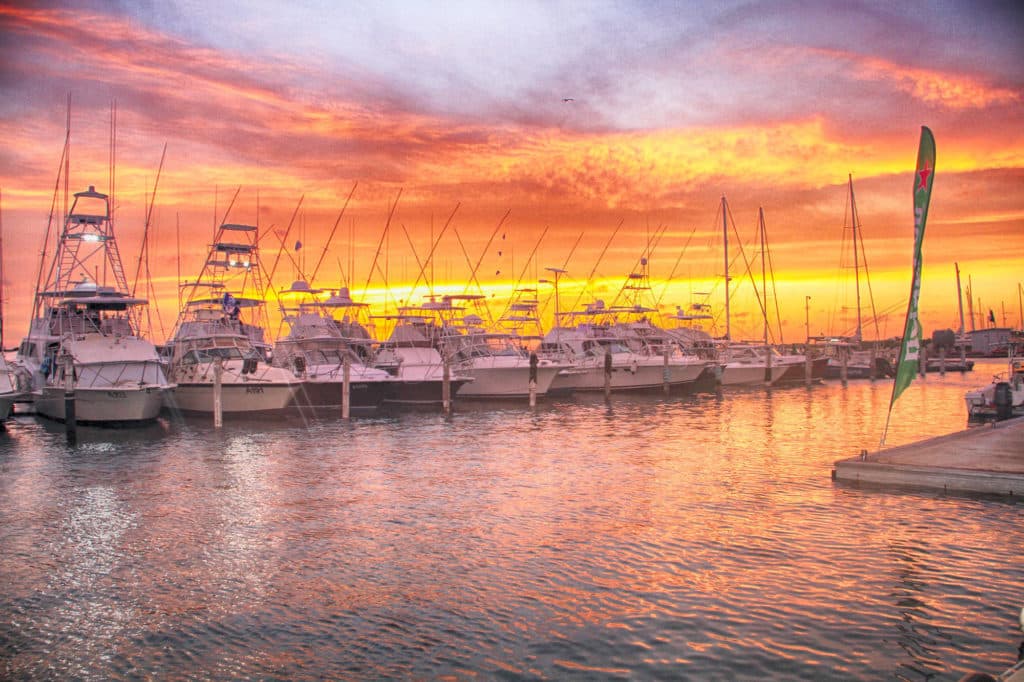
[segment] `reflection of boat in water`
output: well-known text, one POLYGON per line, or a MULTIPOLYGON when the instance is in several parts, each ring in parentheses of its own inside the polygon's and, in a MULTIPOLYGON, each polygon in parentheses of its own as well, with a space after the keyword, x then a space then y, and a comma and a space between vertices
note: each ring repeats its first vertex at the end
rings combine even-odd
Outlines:
POLYGON ((171 355, 170 370, 178 385, 168 407, 185 412, 213 413, 215 409, 215 384, 220 384, 222 414, 275 413, 291 404, 301 382, 290 370, 270 365, 265 357, 263 289, 257 250, 257 228, 245 225, 223 224, 218 229, 208 256, 196 281, 185 284, 189 292, 169 343, 171 355), (245 289, 254 289, 255 296, 248 297, 241 295, 245 289))
POLYGON ((148 302, 130 295, 115 239, 108 196, 92 188, 76 194, 62 230, 44 286, 36 294, 30 330, 18 349, 17 362, 30 375, 36 412, 50 418, 64 421, 71 394, 73 398, 75 422, 98 424, 120 424, 152 420, 159 414, 165 395, 175 387, 167 379, 154 344, 138 335, 135 311, 148 302), (102 272, 114 282, 112 287, 88 279, 90 274, 102 272))

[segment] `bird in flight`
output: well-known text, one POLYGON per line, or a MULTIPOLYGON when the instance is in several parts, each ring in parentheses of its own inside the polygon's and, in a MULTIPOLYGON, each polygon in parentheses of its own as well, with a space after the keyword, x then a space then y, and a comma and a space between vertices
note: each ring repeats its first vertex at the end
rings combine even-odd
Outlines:
POLYGON ((563 98, 562 101, 564 103, 575 101, 574 98, 568 97, 570 98, 563 98))

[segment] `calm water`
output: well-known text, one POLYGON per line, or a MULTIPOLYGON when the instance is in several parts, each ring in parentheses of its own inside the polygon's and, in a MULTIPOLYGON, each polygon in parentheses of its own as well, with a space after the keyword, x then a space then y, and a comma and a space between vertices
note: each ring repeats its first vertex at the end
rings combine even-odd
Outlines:
MULTIPOLYGON (((19 416, 0 440, 0 678, 120 679, 144 677, 214 679, 378 678, 645 679, 957 679, 967 670, 999 671, 1012 664, 1021 635, 1014 627, 1024 599, 1024 529, 1019 501, 849 487, 830 481, 832 462, 877 445, 892 384, 861 382, 676 398, 597 398, 545 403, 532 413, 524 405, 462 406, 452 418, 424 412, 345 422, 231 423, 217 433, 203 420, 171 418, 141 430, 81 429, 79 446, 66 447, 62 426, 19 416)), ((992 362, 969 374, 917 381, 899 401, 889 445, 964 428, 963 391, 986 382, 1001 365, 992 362)))

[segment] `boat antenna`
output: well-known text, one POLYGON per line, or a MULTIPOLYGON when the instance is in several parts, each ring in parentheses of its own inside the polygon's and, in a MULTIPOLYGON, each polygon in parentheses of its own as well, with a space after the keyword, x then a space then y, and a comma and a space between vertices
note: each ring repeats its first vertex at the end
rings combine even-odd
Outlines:
POLYGON ((394 201, 389 210, 385 225, 378 243, 373 260, 369 269, 362 296, 365 298, 375 269, 379 272, 387 284, 387 275, 381 269, 379 263, 379 258, 385 242, 391 223, 402 193, 402 188, 399 188, 398 192, 394 201))
MULTIPOLYGON (((649 271, 649 263, 652 257, 654 250, 661 239, 667 232, 669 228, 667 225, 660 225, 656 228, 653 240, 648 233, 647 246, 635 262, 629 273, 634 273, 638 270, 649 271)), ((612 308, 618 306, 621 299, 627 296, 626 292, 631 289, 637 289, 631 283, 635 278, 631 275, 625 279, 623 283, 612 302, 612 308)), ((647 287, 649 290, 649 277, 644 277, 647 281, 647 287)), ((637 297, 634 302, 640 302, 637 297)))
MULTIPOLYGON (((571 306, 570 310, 574 310, 579 303, 583 295, 590 287, 594 276, 605 254, 624 223, 626 219, 622 218, 606 242, 586 281, 584 286, 579 293, 571 306)), ((555 323, 557 327, 558 323, 556 319, 555 323)))
MULTIPOLYGON (((304 194, 300 198, 289 222, 284 235, 278 237, 281 243, 273 265, 268 275, 267 284, 273 289, 273 279, 280 261, 282 252, 287 252, 286 245, 288 242, 288 237, 298 214, 304 199, 304 194)), ((287 253, 288 256, 291 260, 291 254, 287 253)), ((268 233, 274 231, 268 229, 268 233)), ((262 238, 258 236, 257 241, 262 238)), ((293 265, 296 263, 292 260, 293 265)))
POLYGON ((225 223, 241 190, 241 186, 238 186, 232 198, 219 221, 217 221, 217 190, 215 187, 215 199, 214 216, 215 224, 213 228, 214 239, 215 238, 220 226, 225 223))
MULTIPOLYGON (((420 269, 421 274, 425 270, 426 264, 419 258, 418 253, 409 233, 404 224, 402 222, 401 227, 409 245, 417 265, 420 269)), ((431 276, 428 288, 429 296, 433 297, 432 278, 431 276)), ((412 291, 409 297, 411 300, 412 291)), ((407 300, 407 304, 411 302, 407 300)))
MULTIPOLYGON (((540 236, 535 243, 529 255, 526 260, 523 268, 517 280, 514 288, 518 289, 522 281, 528 273, 530 264, 532 262, 539 247, 551 227, 546 225, 540 236)), ((502 316, 509 311, 508 306, 503 312, 502 316)), ((511 306, 511 298, 508 305, 511 306)))
POLYGON ((182 302, 181 297, 182 293, 181 270, 181 251, 180 228, 180 212, 176 212, 176 243, 177 261, 176 265, 177 269, 177 276, 176 285, 178 300, 178 310, 182 309, 182 302))
POLYGON ((0 189, 0 353, 3 353, 3 317, 4 279, 3 256, 3 235, 2 212, 2 189, 0 189))
POLYGON ((69 183, 70 161, 71 123, 71 94, 69 91, 67 95, 66 131, 66 135, 64 161, 64 172, 63 174, 64 186, 63 209, 62 216, 67 217, 69 209, 69 183))
POLYGON ((692 240, 696 233, 697 229, 695 225, 691 230, 684 245, 679 254, 668 277, 663 285, 661 293, 656 300, 656 304, 660 307, 669 287, 671 282, 674 278, 678 268, 692 240))
POLYGON ((114 224, 114 217, 116 205, 115 197, 116 181, 116 137, 117 115, 117 103, 116 99, 112 99, 111 104, 110 118, 109 161, 109 188, 108 192, 110 200, 109 213, 108 217, 111 224, 114 224))
POLYGON ((158 167, 154 186, 146 212, 144 223, 144 228, 142 242, 142 247, 140 248, 135 277, 133 284, 131 293, 133 297, 136 295, 138 284, 141 274, 144 261, 146 262, 148 276, 148 241, 153 209, 155 204, 155 199, 161 175, 166 153, 167 143, 165 142, 158 167))
MULTIPOLYGON (((333 226, 319 258, 310 277, 311 281, 315 281, 321 265, 327 253, 336 231, 341 221, 359 182, 354 183, 343 205, 333 226)), ((340 268, 340 260, 339 262, 339 270, 340 268)))
MULTIPOLYGON (((424 263, 424 265, 431 263, 436 249, 446 231, 451 224, 455 216, 461 205, 461 202, 457 202, 436 239, 433 243, 424 263)), ((420 280, 425 275, 424 268, 421 269, 410 290, 410 297, 419 284, 420 280)))
MULTIPOLYGON (((483 293, 483 289, 478 280, 477 273, 488 250, 496 237, 498 232, 510 215, 512 209, 507 209, 494 228, 475 265, 469 262, 469 258, 468 253, 462 242, 457 229, 454 230, 460 244, 463 248, 463 252, 471 269, 471 281, 476 284, 477 288, 483 293)), ((465 291, 468 292, 469 286, 468 282, 465 291)))

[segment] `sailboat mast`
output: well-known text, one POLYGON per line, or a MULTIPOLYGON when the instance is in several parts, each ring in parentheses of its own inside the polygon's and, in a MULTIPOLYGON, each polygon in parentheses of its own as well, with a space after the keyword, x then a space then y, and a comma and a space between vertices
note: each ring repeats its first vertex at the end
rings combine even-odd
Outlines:
POLYGON ((1022 331, 1024 331, 1024 288, 1021 283, 1018 283, 1018 294, 1019 316, 1019 325, 1022 331))
POLYGON ((759 207, 759 223, 761 254, 762 276, 762 290, 764 297, 763 307, 764 331, 764 345, 768 348, 768 339, 769 335, 767 309, 767 299, 765 251, 766 247, 765 223, 764 216, 763 207, 759 207))
POLYGON ((2 207, 2 191, 0 191, 0 353, 3 353, 3 304, 4 286, 3 249, 2 207))
POLYGON ((968 317, 970 321, 971 331, 975 331, 975 322, 973 306, 973 290, 971 278, 969 274, 968 279, 967 293, 968 311, 968 317))
POLYGON ((726 327, 725 340, 731 340, 730 315, 729 274, 728 237, 727 218, 727 207, 726 198, 723 194, 722 201, 723 233, 724 244, 725 302, 725 315, 726 327))
POLYGON ((965 331, 965 325, 963 305, 963 300, 961 287, 960 274, 958 263, 955 262, 956 280, 958 297, 959 317, 959 334, 963 335, 965 331))
POLYGON ((851 173, 849 176, 849 187, 852 229, 855 279, 856 299, 856 316, 857 322, 855 336, 858 343, 862 340, 861 301, 859 283, 858 237, 857 233, 858 219, 851 173))

